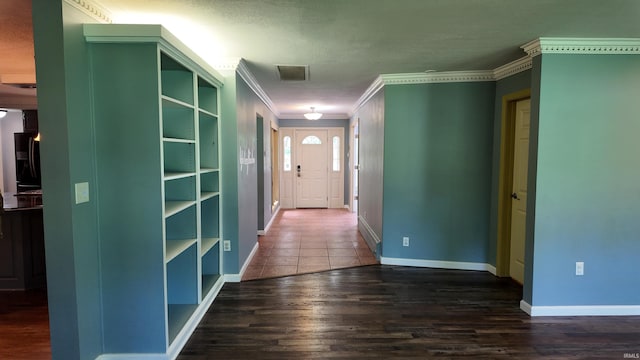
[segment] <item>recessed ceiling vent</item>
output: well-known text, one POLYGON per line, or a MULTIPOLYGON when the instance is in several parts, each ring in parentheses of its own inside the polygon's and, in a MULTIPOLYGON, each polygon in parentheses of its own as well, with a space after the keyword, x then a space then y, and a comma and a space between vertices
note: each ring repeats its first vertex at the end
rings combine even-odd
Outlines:
POLYGON ((276 65, 278 75, 281 81, 304 81, 308 80, 308 66, 304 65, 276 65))

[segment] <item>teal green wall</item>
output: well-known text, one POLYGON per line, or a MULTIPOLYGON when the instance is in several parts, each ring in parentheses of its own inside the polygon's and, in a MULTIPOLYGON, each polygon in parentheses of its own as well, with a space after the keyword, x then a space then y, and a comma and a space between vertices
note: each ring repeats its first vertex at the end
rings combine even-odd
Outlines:
POLYGON ((98 234, 95 188, 96 183, 93 126, 91 121, 92 101, 89 95, 88 59, 81 24, 95 21, 61 0, 33 0, 33 18, 37 76, 40 131, 42 135, 41 150, 46 258, 52 355, 54 359, 93 359, 102 352, 102 329, 100 281, 100 263, 98 259, 98 234), (91 202, 75 205, 73 192, 74 183, 89 182, 91 202))
POLYGON ((535 207, 532 232, 527 238, 533 251, 531 305, 640 305, 640 278, 636 276, 640 242, 638 238, 640 231, 640 169, 638 165, 640 123, 637 104, 640 97, 640 57, 631 55, 544 55, 538 60, 541 73, 539 84, 539 114, 532 114, 532 128, 536 127, 538 131, 536 154, 535 207), (585 261, 585 276, 575 276, 575 261, 585 261))
POLYGON ((527 212, 525 228, 525 264, 524 275, 523 298, 528 304, 532 304, 534 251, 533 246, 534 240, 534 236, 536 204, 536 188, 538 140, 540 93, 541 65, 541 57, 537 56, 532 59, 531 80, 531 102, 530 125, 529 151, 527 183, 527 212))
POLYGON ((239 224, 238 203, 238 177, 239 165, 237 145, 238 143, 238 127, 236 119, 236 76, 234 72, 230 74, 225 74, 224 81, 224 85, 221 91, 221 105, 220 112, 221 118, 220 127, 221 131, 220 136, 221 154, 221 172, 222 178, 221 189, 223 236, 223 240, 230 240, 232 247, 230 252, 223 252, 223 273, 228 274, 237 273, 239 268, 238 263, 238 228, 239 224))
POLYGON ((488 258, 489 213, 490 205, 492 151, 495 87, 495 82, 476 82, 472 83, 451 83, 385 86, 384 142, 383 233, 382 257, 393 258, 487 263, 488 258), (402 236, 410 237, 410 247, 402 247, 402 236))
MULTIPOLYGON (((385 143, 384 133, 385 125, 385 88, 379 91, 358 110, 353 118, 359 120, 359 166, 360 164, 358 191, 358 218, 360 231, 370 245, 374 243, 374 236, 382 241, 383 235, 383 162, 385 143), (369 228, 374 234, 368 233, 369 228)), ((379 257, 381 250, 381 244, 378 244, 374 250, 379 257)))
POLYGON ((159 136, 162 132, 159 121, 160 113, 158 103, 159 83, 158 44, 93 44, 88 45, 90 49, 93 94, 96 100, 94 118, 96 138, 97 183, 96 187, 99 214, 100 248, 104 349, 104 353, 164 353, 167 347, 165 336, 165 275, 163 246, 159 240, 163 239, 162 186, 162 157, 159 136))
MULTIPOLYGON (((265 210, 264 217, 265 224, 271 220, 271 208, 258 203, 257 188, 258 184, 257 157, 264 154, 257 154, 257 117, 261 115, 266 125, 272 121, 277 122, 276 117, 237 73, 225 75, 225 84, 222 91, 222 137, 221 141, 223 165, 223 209, 224 239, 231 240, 232 251, 224 253, 224 274, 238 274, 257 242, 258 220, 258 206, 263 206, 265 210), (241 153, 247 154, 250 152, 255 162, 241 166, 240 161, 241 153)), ((266 202, 270 202, 271 194, 269 188, 264 197, 266 202)), ((264 176, 269 178, 269 184, 271 174, 265 171, 264 176)), ((270 142, 264 144, 266 149, 270 147, 270 142)))
POLYGON ((530 89, 531 85, 531 70, 528 70, 497 81, 496 82, 495 100, 494 111, 492 153, 491 194, 490 223, 489 232, 489 239, 487 251, 488 257, 488 263, 494 266, 496 265, 497 251, 497 226, 498 204, 498 190, 500 169, 502 118, 502 100, 504 96, 526 89, 530 89))
POLYGON ((239 218, 238 243, 239 268, 233 272, 238 273, 246 260, 257 241, 258 220, 257 181, 258 172, 257 167, 257 125, 256 116, 257 112, 255 98, 257 98, 249 87, 240 76, 236 74, 236 100, 238 135, 238 159, 243 156, 254 162, 238 166, 238 214, 239 218))

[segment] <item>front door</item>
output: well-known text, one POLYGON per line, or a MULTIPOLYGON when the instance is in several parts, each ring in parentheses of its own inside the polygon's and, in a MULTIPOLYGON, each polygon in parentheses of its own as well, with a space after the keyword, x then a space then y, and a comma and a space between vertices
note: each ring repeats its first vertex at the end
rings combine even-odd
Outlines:
POLYGON ((516 105, 515 132, 512 196, 511 226, 510 249, 510 275, 513 279, 522 284, 524 283, 525 245, 526 206, 527 198, 527 183, 528 161, 530 117, 530 99, 518 101, 516 105))
POLYGON ((294 168, 296 179, 296 208, 328 208, 328 131, 326 130, 296 130, 295 136, 296 142, 296 163, 294 168))

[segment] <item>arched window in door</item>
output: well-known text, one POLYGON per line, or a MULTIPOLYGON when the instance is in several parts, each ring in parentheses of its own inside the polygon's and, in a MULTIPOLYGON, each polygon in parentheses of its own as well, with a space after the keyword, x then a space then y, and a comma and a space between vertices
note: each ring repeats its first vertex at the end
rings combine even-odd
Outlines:
POLYGON ((310 136, 306 136, 302 141, 302 144, 305 145, 318 145, 322 144, 322 143, 321 139, 316 136, 312 135, 308 135, 310 136))

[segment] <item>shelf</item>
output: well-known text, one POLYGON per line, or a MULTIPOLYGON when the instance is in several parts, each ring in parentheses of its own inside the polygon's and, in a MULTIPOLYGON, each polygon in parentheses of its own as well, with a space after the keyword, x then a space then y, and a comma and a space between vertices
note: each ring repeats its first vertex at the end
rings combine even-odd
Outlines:
POLYGON ((200 197, 201 201, 203 201, 214 197, 219 196, 219 192, 201 192, 201 196, 200 197))
POLYGON ((165 181, 178 179, 185 178, 193 176, 197 175, 196 174, 192 172, 165 172, 163 178, 165 181))
POLYGON ((219 172, 219 169, 215 168, 200 168, 200 173, 202 174, 206 173, 210 173, 219 172))
POLYGON ((165 97, 176 100, 181 103, 192 105, 194 102, 194 82, 193 73, 184 66, 164 53, 161 53, 160 61, 161 65, 161 69, 160 73, 162 94, 165 97))
POLYGON ((203 256, 217 244, 218 244, 220 239, 218 238, 204 238, 202 239, 201 250, 201 255, 203 256))
POLYGON ((166 95, 162 95, 161 98, 163 107, 172 108, 177 108, 175 109, 183 108, 194 109, 194 106, 191 104, 174 98, 166 95))
POLYGON ((176 143, 195 144, 195 140, 186 139, 176 138, 171 138, 163 137, 163 142, 176 143))
POLYGON ((172 343, 175 339, 177 335, 182 329, 199 305, 194 304, 168 304, 168 326, 169 342, 172 343))
POLYGON ((168 139, 172 141, 168 141, 165 138, 162 144, 163 148, 163 154, 164 172, 196 172, 195 151, 196 151, 194 141, 175 139, 168 139))
POLYGON ((195 243, 197 242, 197 239, 188 239, 186 240, 168 240, 166 243, 166 247, 165 262, 167 263, 172 260, 183 252, 195 243))
POLYGON ((196 203, 195 201, 165 201, 165 218, 167 218, 180 212, 188 208, 196 203))
POLYGON ((164 138, 190 140, 195 141, 195 126, 194 109, 188 104, 180 102, 177 100, 166 97, 162 97, 162 133, 164 138))
POLYGON ((198 110, 201 115, 204 114, 211 117, 216 118, 218 118, 218 115, 210 112, 201 108, 198 109, 198 110))
POLYGON ((202 297, 204 298, 218 281, 221 277, 220 275, 203 275, 202 278, 202 297))
POLYGON ((218 92, 217 88, 204 79, 199 76, 197 80, 198 101, 198 105, 200 109, 208 112, 209 113, 214 114, 218 112, 218 92))

